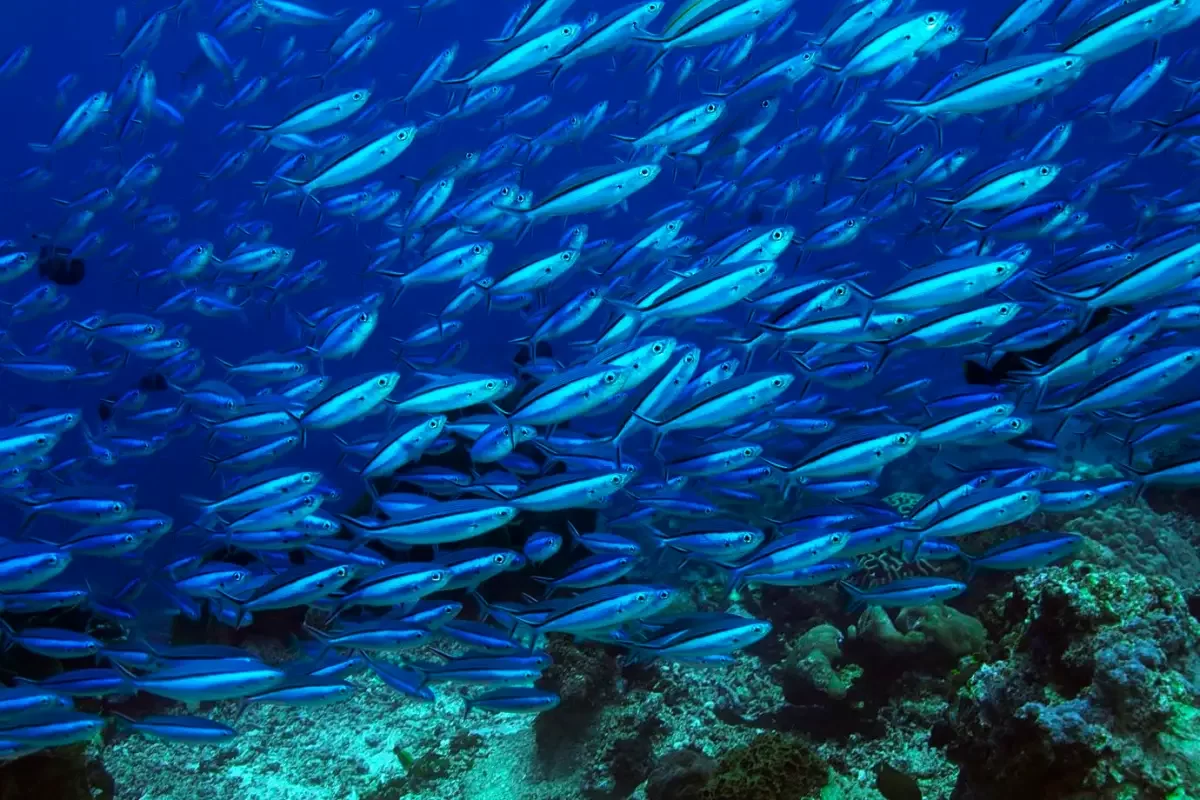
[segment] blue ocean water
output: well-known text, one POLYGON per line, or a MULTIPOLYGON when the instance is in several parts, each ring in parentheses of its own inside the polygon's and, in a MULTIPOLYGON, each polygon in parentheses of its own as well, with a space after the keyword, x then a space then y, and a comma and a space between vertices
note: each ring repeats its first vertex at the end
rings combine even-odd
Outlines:
MULTIPOLYGON (((489 623, 533 650, 541 635, 575 637, 583 648, 612 647, 630 659, 726 662, 782 624, 764 616, 761 632, 729 634, 730 614, 755 617, 745 581, 790 586, 781 575, 832 562, 850 540, 856 557, 892 550, 902 565, 920 543, 952 542, 972 557, 1006 552, 970 548, 971 536, 1009 530, 1023 568, 1041 569, 1084 546, 1073 528, 1065 544, 1014 526, 1033 515, 1051 534, 1086 509, 1197 483, 1193 415, 1180 411, 1161 424, 1152 414, 1194 400, 1198 289, 1192 184, 1195 131, 1186 123, 1195 69, 1190 19, 1164 2, 1017 3, 1011 11, 984 4, 731 0, 653 6, 648 25, 614 32, 612 44, 549 79, 560 57, 516 48, 557 32, 581 42, 631 4, 431 2, 422 10, 380 5, 375 21, 340 39, 370 6, 190 0, 174 6, 70 2, 9 8, 0 54, 29 47, 0 77, 6 104, 0 259, 78 248, 88 233, 104 237, 77 255, 87 266, 82 282, 60 285, 36 268, 0 285, 0 300, 19 309, 32 291, 54 285, 62 306, 29 319, 0 312, 0 396, 13 424, 3 430, 0 595, 13 679, 95 667, 140 684, 82 693, 78 708, 111 722, 125 697, 147 692, 182 616, 230 629, 208 643, 229 645, 262 587, 336 561, 306 546, 242 547, 227 538, 236 519, 311 490, 297 485, 225 512, 199 513, 197 497, 219 502, 254 480, 209 463, 279 433, 222 434, 260 391, 277 403, 291 376, 254 380, 225 369, 266 354, 336 382, 398 373, 386 400, 348 401, 353 413, 335 431, 307 421, 328 394, 283 404, 302 445, 248 473, 320 471, 320 514, 335 533, 306 541, 350 548, 390 566, 431 562, 471 546, 510 554, 509 570, 459 578, 452 595, 430 587, 366 607, 343 601, 380 568, 360 565, 357 580, 267 610, 299 609, 326 632, 396 620, 430 597, 463 602, 465 619, 489 623), (422 226, 336 215, 336 197, 401 190, 394 212, 404 215, 422 190, 453 173, 456 185, 439 217, 478 190, 510 179, 539 206, 568 178, 645 164, 662 170, 646 189, 545 214, 492 201, 486 219, 464 221, 464 211, 422 226), (1021 75, 1029 89, 991 78, 1015 100, 942 113, 905 131, 888 99, 916 100, 948 73, 1031 68, 1076 47, 1087 68, 1052 92, 1037 89, 1053 75, 1021 75), (133 524, 110 505, 169 516, 174 529, 118 554, 81 552, 61 574, 4 584, 4 552, 68 553, 80 529, 133 524), (426 496, 430 508, 512 508, 520 524, 415 542, 372 530, 388 521, 377 496, 395 491, 426 496), (521 396, 611 366, 629 391, 597 404, 605 386, 565 383, 554 414, 530 418, 535 442, 504 429, 511 456, 471 461, 471 434, 448 431, 468 413, 499 427, 522 424, 521 396), (337 437, 386 436, 443 413, 446 433, 407 450, 396 470, 451 470, 464 484, 361 478, 337 437), (290 142, 244 127, 275 125, 305 101, 369 89, 367 107, 290 142), (412 123, 416 140, 395 160, 328 187, 303 184, 394 126, 412 123), (215 259, 193 275, 148 279, 202 241, 223 261, 265 245, 295 250, 291 263, 231 277, 215 259), (1039 192, 1012 187, 997 201, 948 213, 975 175, 1045 162, 1061 172, 1039 192), (70 631, 142 650, 154 669, 92 651, 58 657, 48 645, 27 665, 22 630, 70 631), (482 403, 456 395, 403 414, 387 409, 428 384, 473 373, 511 380, 513 392, 482 403), (897 25, 931 14, 960 31, 913 53, 870 61, 859 47, 897 25), (398 277, 453 245, 486 240, 495 246, 483 270, 403 287, 398 277), (564 250, 581 264, 548 283, 528 282, 518 308, 492 295, 485 281, 564 250), (466 91, 451 82, 399 103, 438 53, 457 44, 445 80, 494 67, 498 53, 528 65, 466 91), (591 288, 605 296, 526 365, 521 344, 549 312, 591 288), (189 358, 164 360, 96 330, 126 314, 161 325, 154 338, 180 338, 189 358), (697 377, 725 359, 735 366, 706 385, 679 386, 668 403, 642 403, 690 345, 703 354, 697 377), (378 312, 378 325, 352 357, 321 357, 323 323, 378 312), (80 612, 11 613, 5 595, 68 586, 89 592, 80 612), (1114 334, 1045 398, 1037 378, 1080 338, 1114 334), (87 96, 104 90, 111 104, 79 139, 38 151, 87 96), (631 545, 629 570, 606 564, 544 606, 536 576, 552 579, 631 545), (906 304, 885 297, 889 285, 953 257, 942 273, 959 277, 906 304), (1063 329, 1024 361, 992 346, 1004 336, 1061 318, 1063 329), (749 93, 742 82, 775 59, 813 52, 804 74, 749 93), (226 561, 245 569, 244 582, 188 597, 175 584, 226 561), (76 414, 47 451, 19 438, 46 408, 76 414), (234 307, 218 317, 159 305, 185 290, 216 291, 234 307), (81 230, 66 231, 70 201, 109 186, 116 198, 81 230), (1060 201, 1040 225, 1006 238, 993 223, 1017 209, 1060 201), (1111 103, 1156 58, 1170 58, 1164 75, 1119 112, 1111 103), (542 145, 552 125, 586 117, 602 101, 609 103, 585 137, 542 145), (1112 303, 1091 300, 1162 258, 1175 265, 1112 303), (617 258, 652 226, 678 217, 683 227, 627 263, 617 258), (966 38, 987 37, 1006 14, 1041 7, 1016 34, 986 48, 966 38), (529 498, 555 475, 599 485, 546 503, 529 498), (513 87, 508 102, 462 120, 463 104, 497 84, 513 87), (922 166, 959 149, 974 155, 955 173, 921 184, 922 166), (542 526, 568 542, 540 566, 525 544, 542 526), (1137 8, 1147 20, 1111 35, 1131 43, 1099 49, 1096 32, 1137 8), (198 34, 215 34, 237 75, 228 82, 202 51, 198 34), (626 585, 633 594, 587 623, 547 623, 618 595, 626 585), (233 408, 200 410, 183 395, 213 385, 236 400, 233 408), (732 559, 710 551, 720 535, 748 531, 762 537, 732 559), (451 296, 474 285, 484 300, 459 319, 438 315, 451 296), (462 326, 433 347, 396 344, 438 321, 462 326), (294 294, 279 288, 313 260, 327 262, 322 280, 294 294), (908 518, 883 501, 898 492, 924 497, 928 517, 908 518), (139 99, 121 93, 122 77, 142 63, 155 77, 139 99), (268 179, 289 154, 307 150, 308 166, 291 182, 268 179), (690 31, 658 61, 665 22, 676 14, 690 31), (832 47, 821 43, 870 7, 879 17, 832 47), (541 113, 501 125, 501 115, 545 92, 541 113), (982 416, 934 444, 932 428, 974 410, 982 416), (977 292, 974 272, 997 262, 1013 274, 977 292), (611 321, 638 309, 624 335, 590 347, 611 321), (506 141, 513 145, 485 170, 460 163, 506 141), (131 167, 153 163, 162 173, 146 185, 123 185, 131 167), (253 78, 267 86, 253 103, 223 108, 253 78), (179 409, 166 424, 130 422, 140 409, 179 409), (148 380, 160 384, 133 409, 114 402, 148 380), (788 305, 836 285, 848 291, 809 309, 788 305), (1052 156, 1029 155, 1064 125, 1070 134, 1052 156), (670 314, 646 297, 683 281, 670 314), (888 526, 886 545, 864 547, 852 534, 888 526), (158 13, 162 31, 115 56, 158 13), (678 654, 669 647, 705 631, 718 640, 678 654), (1035 489, 1050 477, 1093 481, 1085 488, 1035 489), (531 11, 546 13, 514 38, 500 35, 511 17, 526 25, 531 11), (846 323, 839 337, 800 327, 838 318, 846 323), (657 589, 671 593, 671 606, 636 612, 657 589), (763 131, 748 131, 766 101, 779 105, 763 131), (672 354, 612 350, 660 339, 672 354), (681 419, 701 400, 714 408, 706 424, 681 419), (239 149, 248 157, 243 169, 210 177, 239 149), (746 166, 779 145, 784 156, 762 171, 746 166), (280 21, 298 8, 325 18, 311 25, 280 21), (349 47, 367 55, 321 78, 349 47), (587 243, 572 251, 563 236, 584 223, 587 243), (921 326, 947 312, 969 313, 934 331, 921 326), (452 364, 432 359, 453 344, 468 350, 452 364), (146 209, 175 212, 172 224, 148 222, 146 209), (1122 338, 1126 322, 1153 317, 1144 331, 1122 338), (610 439, 624 423, 640 427, 618 447, 610 439), (771 306, 762 297, 791 286, 796 295, 771 306), (724 393, 757 377, 766 381, 753 392, 724 393), (1133 434, 1168 424, 1144 447, 1133 434), (905 151, 917 166, 883 170, 905 151), (707 536, 692 550, 668 537, 707 536), (46 381, 47 370, 64 364, 76 372, 46 381), (667 119, 651 144, 630 144, 667 119), (769 377, 788 375, 786 391, 773 393, 769 377), (1099 477, 1080 469, 1081 461, 1110 467, 1099 477), (892 315, 886 334, 860 335, 892 315), (341 144, 317 146, 329 133, 348 134, 341 144), (972 508, 982 490, 997 508, 972 508), (1129 263, 1090 262, 1128 252, 1129 263), (849 109, 840 135, 828 126, 849 109)), ((903 608, 950 600, 969 588, 963 570, 916 577, 882 573, 843 587, 855 603, 903 608)), ((0 721, 18 755, 66 742, 28 737, 29 716, 0 721)), ((503 710, 537 713, 554 702, 518 680, 503 710)), ((309 677, 318 664, 296 646, 275 683, 309 677)), ((282 513, 255 533, 295 531, 298 518, 282 513)), ((255 685, 197 697, 231 701, 272 687, 255 685)), ((277 633, 284 648, 315 636, 298 624, 277 633)), ((395 641, 377 651, 427 664, 395 641)))

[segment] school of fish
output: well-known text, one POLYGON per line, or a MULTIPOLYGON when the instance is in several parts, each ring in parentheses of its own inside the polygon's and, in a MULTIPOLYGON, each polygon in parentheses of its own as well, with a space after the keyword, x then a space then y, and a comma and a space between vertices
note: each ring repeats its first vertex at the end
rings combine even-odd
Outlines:
MULTIPOLYGON (((334 9, 318 0, 186 0, 157 10, 119 11, 111 78, 93 64, 27 92, 54 97, 66 120, 29 105, 46 134, 12 159, 23 203, 58 210, 59 225, 0 248, 0 378, 11 415, 0 432, 0 494, 23 517, 0 543, 0 625, 8 654, 27 651, 63 664, 58 674, 0 687, 0 759, 93 738, 109 722, 178 743, 226 742, 237 730, 196 712, 124 718, 79 702, 146 693, 189 705, 220 700, 312 707, 348 699, 363 669, 417 702, 446 686, 470 687, 469 709, 539 714, 560 700, 534 684, 550 662, 546 634, 622 648, 630 660, 670 659, 719 667, 772 631, 769 621, 690 605, 689 585, 716 578, 732 597, 747 587, 841 584, 852 606, 902 607, 954 599, 978 570, 1034 569, 1077 553, 1083 537, 1049 530, 966 555, 962 538, 1043 513, 1067 515, 1156 488, 1200 485, 1194 434, 1200 427, 1200 195, 1143 181, 1142 164, 1193 166, 1200 155, 1200 114, 1186 33, 1200 17, 1200 0, 1019 0, 1006 10, 929 8, 933 0, 842 0, 832 11, 789 0, 645 0, 629 3, 528 0, 485 42, 426 41, 434 16, 466 12, 466 0, 413 0, 409 7, 334 9), (273 665, 236 646, 171 644, 141 623, 148 605, 236 629, 267 610, 312 609, 291 662, 273 665), (185 439, 203 443, 212 478, 178 488, 195 511, 178 521, 137 490, 138 474, 171 466, 185 439), (854 583, 861 557, 887 549, 911 559, 963 560, 963 575, 854 583), (127 306, 97 310, 82 291, 43 278, 56 253, 119 287, 127 306), (1106 442, 1120 477, 1054 481, 1066 441, 1106 442), (204 343, 232 330, 239 339, 294 343, 232 360, 204 343), (602 530, 538 529, 538 515, 596 509, 602 530), (882 503, 899 472, 927 495, 905 514, 882 503), (519 570, 529 577, 524 598, 496 598, 488 581, 519 570), (59 405, 31 408, 20 399, 31 382, 52 383, 59 405), (216 141, 227 152, 199 176, 188 149, 216 141), (181 78, 155 65, 167 48, 195 55, 181 78), (82 150, 95 160, 82 177, 59 172, 60 161, 82 150), (1091 202, 1116 197, 1125 213, 1088 215, 1091 202), (975 145, 983 129, 1000 132, 1009 149, 975 145), (305 254, 332 241, 343 257, 324 261, 305 254), (321 441, 341 449, 339 460, 313 459, 321 441), (82 609, 87 626, 55 625, 82 609)), ((22 45, 0 65, 0 87, 19 87, 40 50, 22 45)))

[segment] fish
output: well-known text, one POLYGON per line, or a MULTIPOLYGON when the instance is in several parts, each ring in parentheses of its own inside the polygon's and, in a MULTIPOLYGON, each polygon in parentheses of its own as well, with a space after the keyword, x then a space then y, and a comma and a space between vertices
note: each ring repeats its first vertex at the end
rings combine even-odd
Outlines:
POLYGON ((863 607, 876 607, 903 608, 951 599, 966 590, 966 583, 944 578, 912 578, 894 581, 866 591, 844 582, 840 584, 850 597, 850 603, 848 609, 852 611, 863 607))
MULTIPOLYGON (((119 14, 116 46, 82 14, 56 21, 57 43, 18 23, 0 77, 12 96, 53 99, 12 106, 34 144, 10 146, 0 263, 0 621, 9 687, 0 689, 0 759, 19 759, 112 730, 149 736, 165 780, 195 745, 251 746, 263 757, 238 767, 255 786, 296 779, 264 725, 301 720, 319 736, 342 700, 371 706, 389 695, 473 716, 438 719, 446 742, 487 714, 548 715, 534 727, 551 731, 580 700, 560 679, 587 660, 624 680, 651 662, 659 689, 687 711, 715 683, 775 668, 789 636, 853 623, 837 599, 910 627, 923 606, 942 603, 967 613, 1021 587, 1048 585, 1103 550, 1107 519, 1169 507, 1180 520, 1199 481, 1200 402, 1192 372, 1200 357, 1200 206, 1186 177, 1200 155, 1190 34, 1200 20, 1197 0, 1015 1, 995 11, 897 0, 842 0, 825 8, 784 0, 645 0, 590 6, 565 0, 516 3, 484 30, 487 8, 468 0, 332 6, 289 0, 181 1, 119 14), (116 72, 93 68, 110 48, 116 72), (360 695, 362 671, 380 679, 360 695)), ((122 776, 148 744, 132 737, 104 754, 122 776)), ((500 723, 524 737, 529 719, 500 723)), ((368 792, 350 775, 338 791, 368 792)))

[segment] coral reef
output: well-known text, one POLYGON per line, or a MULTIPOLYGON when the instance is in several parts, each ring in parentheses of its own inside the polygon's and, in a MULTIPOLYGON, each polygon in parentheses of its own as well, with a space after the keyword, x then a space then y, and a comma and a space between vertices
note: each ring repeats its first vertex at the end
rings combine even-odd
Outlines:
POLYGON ((699 751, 691 748, 680 748, 664 755, 653 768, 646 783, 645 793, 647 800, 669 800, 696 794, 707 782, 717 766, 717 762, 699 751))
POLYGON ((545 650, 553 657, 553 662, 543 673, 536 685, 540 688, 557 692, 561 699, 558 707, 537 717, 534 724, 539 754, 546 766, 565 762, 564 751, 587 739, 592 721, 601 708, 618 696, 620 669, 616 655, 599 646, 581 647, 565 637, 550 637, 545 650))
POLYGON ((106 771, 100 758, 94 754, 88 755, 86 745, 79 744, 42 751, 0 765, 0 800, 29 800, 36 798, 59 800, 112 800, 116 790, 115 781, 106 771))
POLYGON ((1177 512, 1156 513, 1143 500, 1128 504, 1117 504, 1081 515, 1062 524, 1061 530, 1087 535, 1090 544, 1084 555, 1089 560, 1106 567, 1116 568, 1123 567, 1145 575, 1158 575, 1173 580, 1185 591, 1200 585, 1200 526, 1193 518, 1177 512))
POLYGON ((735 748, 724 755, 702 786, 691 786, 665 800, 788 800, 820 797, 822 788, 829 782, 829 765, 813 749, 809 743, 798 737, 769 732, 760 735, 744 746, 735 748))
POLYGON ((835 666, 843 659, 844 635, 831 624, 822 624, 813 628, 795 641, 781 667, 786 695, 792 703, 819 702, 821 695, 834 700, 844 699, 853 682, 862 673, 860 668, 853 666, 838 670, 835 666))
POLYGON ((972 800, 1019 796, 1069 798, 1171 797, 1200 785, 1200 742, 1191 725, 1195 718, 1195 681, 1200 672, 1196 649, 1200 632, 1175 584, 1163 578, 1101 569, 1080 563, 1018 577, 1011 591, 998 600, 988 621, 999 631, 998 658, 974 671, 961 688, 935 738, 961 767, 955 799, 972 800))
POLYGON ((912 513, 923 498, 923 494, 911 492, 895 492, 883 498, 883 503, 903 515, 907 516, 912 513))
MULTIPOLYGON (((757 587, 727 598, 718 576, 698 572, 692 598, 700 607, 728 609, 771 619, 776 632, 738 655, 732 665, 715 669, 662 661, 625 664, 619 650, 552 634, 544 644, 554 658, 538 685, 561 693, 560 707, 539 716, 463 714, 463 691, 447 687, 432 704, 399 696, 365 673, 351 679, 360 689, 348 702, 316 710, 253 706, 236 724, 243 734, 234 743, 187 749, 122 733, 88 751, 91 766, 103 759, 115 782, 114 800, 248 800, 266 792, 280 800, 623 800, 771 800, 784 797, 829 800, 991 800, 1016 796, 1100 800, 1123 798, 1186 798, 1200 785, 1200 716, 1194 696, 1200 677, 1200 627, 1190 610, 1200 613, 1200 561, 1195 558, 1196 524, 1183 510, 1159 513, 1139 500, 1062 518, 1045 514, 960 542, 971 553, 1026 530, 1049 527, 1085 533, 1090 542, 1074 564, 1027 573, 981 572, 955 603, 848 615, 836 586, 799 590, 757 587)), ((873 581, 915 570, 963 570, 957 560, 915 566, 886 554, 872 563, 873 581)), ((293 620, 247 633, 241 643, 256 649, 293 620)), ((236 707, 221 703, 207 713, 232 723, 236 707)), ((87 790, 105 798, 101 780, 87 790)))

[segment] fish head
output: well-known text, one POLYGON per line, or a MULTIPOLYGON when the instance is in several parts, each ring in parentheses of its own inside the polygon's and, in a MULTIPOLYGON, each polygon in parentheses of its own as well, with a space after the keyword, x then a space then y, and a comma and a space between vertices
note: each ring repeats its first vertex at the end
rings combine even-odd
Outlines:
POLYGON ((788 373, 779 373, 771 376, 768 380, 768 385, 773 393, 781 393, 791 386, 795 380, 795 375, 788 373))
POLYGON ((1012 320, 1019 314, 1022 309, 1022 304, 1014 302, 1009 302, 995 305, 989 310, 987 315, 989 324, 994 325, 1002 325, 1012 320))
POLYGON ((942 30, 949 21, 952 16, 949 12, 941 11, 929 11, 920 21, 920 28, 927 32, 931 36, 942 30))
POLYGON ((643 185, 649 184, 658 177, 662 170, 662 166, 656 162, 652 164, 643 164, 634 168, 633 173, 636 181, 643 185))
POLYGON ((635 30, 645 30, 645 26, 652 21, 662 12, 665 7, 665 3, 655 0, 642 6, 630 21, 630 26, 635 30))

